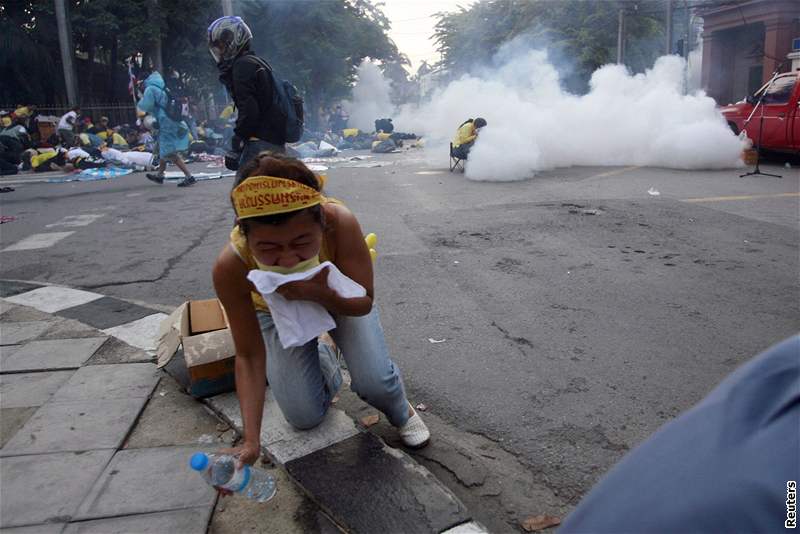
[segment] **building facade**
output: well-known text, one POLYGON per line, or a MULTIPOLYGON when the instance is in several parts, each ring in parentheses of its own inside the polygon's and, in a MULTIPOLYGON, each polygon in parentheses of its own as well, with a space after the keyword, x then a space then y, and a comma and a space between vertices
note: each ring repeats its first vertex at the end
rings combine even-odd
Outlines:
POLYGON ((792 62, 786 57, 792 50, 792 39, 800 36, 800 0, 750 0, 735 4, 728 4, 702 10, 703 30, 702 86, 721 106, 738 101, 751 94, 772 77, 774 71, 787 72, 792 68, 792 62))

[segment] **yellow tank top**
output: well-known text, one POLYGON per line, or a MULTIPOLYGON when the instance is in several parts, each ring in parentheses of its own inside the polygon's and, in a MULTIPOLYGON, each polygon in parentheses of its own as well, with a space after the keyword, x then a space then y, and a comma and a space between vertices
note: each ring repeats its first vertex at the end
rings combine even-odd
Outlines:
MULTIPOLYGON (((246 238, 241 232, 237 224, 232 230, 230 234, 230 243, 233 250, 244 263, 248 270, 259 270, 258 265, 249 248, 246 238)), ((327 261, 335 262, 335 245, 329 242, 329 236, 328 232, 324 232, 319 257, 320 263, 327 261)), ((269 312, 269 309, 261 294, 255 291, 251 291, 251 298, 256 309, 269 312)), ((336 203, 341 204, 341 202, 331 198, 326 198, 322 203, 336 203)))

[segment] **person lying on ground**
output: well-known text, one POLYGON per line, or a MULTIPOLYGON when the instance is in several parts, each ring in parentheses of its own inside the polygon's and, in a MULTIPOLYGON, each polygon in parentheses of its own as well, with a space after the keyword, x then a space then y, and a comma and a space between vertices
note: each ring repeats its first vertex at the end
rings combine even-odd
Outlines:
POLYGON ((240 169, 231 196, 237 218, 236 223, 213 268, 213 279, 216 292, 227 313, 236 351, 235 366, 236 384, 244 425, 244 442, 232 450, 245 463, 252 464, 260 455, 261 419, 265 396, 265 373, 272 392, 285 419, 297 429, 310 429, 321 423, 341 383, 341 375, 335 354, 330 346, 314 339, 302 345, 285 348, 266 302, 247 278, 251 269, 284 273, 307 271, 323 261, 330 261, 340 272, 366 289, 363 297, 344 298, 328 286, 329 266, 308 280, 281 285, 276 291, 287 301, 310 301, 319 304, 331 314, 337 327, 329 333, 342 352, 352 378, 351 389, 367 402, 384 413, 407 447, 418 448, 427 445, 431 434, 407 399, 399 369, 390 358, 374 302, 372 260, 358 221, 353 213, 338 201, 324 197, 317 177, 299 160, 264 152, 240 169), (287 205, 257 203, 258 197, 285 195, 304 199, 287 205))
POLYGON ((486 119, 480 118, 473 119, 469 119, 460 125, 453 141, 453 156, 466 160, 471 149, 477 139, 479 134, 479 130, 487 125, 486 119))

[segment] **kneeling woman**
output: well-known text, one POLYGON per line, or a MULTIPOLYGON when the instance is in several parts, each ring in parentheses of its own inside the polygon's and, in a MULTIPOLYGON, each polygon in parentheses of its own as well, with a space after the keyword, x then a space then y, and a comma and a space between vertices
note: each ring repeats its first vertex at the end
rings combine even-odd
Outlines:
POLYGON ((284 284, 276 291, 287 300, 304 300, 316 302, 328 310, 337 325, 330 333, 342 352, 352 378, 351 388, 363 399, 384 413, 391 424, 397 427, 405 446, 416 448, 426 445, 430 436, 428 429, 407 400, 399 371, 389 356, 377 311, 373 306, 373 280, 372 261, 357 219, 346 207, 321 195, 317 177, 299 160, 263 153, 240 169, 232 195, 238 222, 214 266, 213 279, 217 294, 227 313, 236 349, 235 374, 244 425, 244 442, 234 450, 246 464, 254 462, 260 454, 260 426, 265 394, 264 378, 265 372, 274 396, 286 420, 298 429, 312 428, 322 421, 341 381, 338 365, 330 346, 313 340, 299 347, 284 348, 266 304, 247 277, 249 271, 255 269, 286 273, 307 270, 322 261, 330 261, 345 275, 367 289, 364 297, 344 298, 327 286, 327 268, 311 279, 284 284), (235 200, 249 180, 260 187, 280 187, 265 193, 286 194, 303 200, 292 206, 269 204, 256 208, 238 209, 235 200), (264 176, 283 180, 263 180, 264 176))

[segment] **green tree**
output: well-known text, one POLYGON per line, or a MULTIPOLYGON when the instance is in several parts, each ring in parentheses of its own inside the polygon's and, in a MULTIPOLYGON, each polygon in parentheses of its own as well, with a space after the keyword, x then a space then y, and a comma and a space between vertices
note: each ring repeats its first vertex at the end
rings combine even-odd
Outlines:
POLYGON ((307 120, 313 128, 319 121, 318 111, 332 102, 349 96, 357 65, 366 57, 385 62, 407 61, 388 37, 389 22, 379 7, 365 0, 343 0, 319 2, 285 2, 278 0, 243 0, 241 4, 243 17, 254 33, 253 50, 268 60, 279 76, 293 82, 305 95, 307 120))
POLYGON ((602 1, 562 0, 556 2, 545 0, 486 0, 452 13, 439 13, 434 35, 443 59, 440 65, 454 77, 469 72, 476 67, 489 64, 502 45, 516 38, 524 38, 530 46, 547 49, 556 64, 567 68, 563 80, 566 87, 575 92, 585 91, 592 72, 603 65, 615 61, 616 56, 618 11, 623 8, 626 12, 627 66, 636 72, 649 67, 662 50, 665 5, 663 0, 606 0, 602 1))

